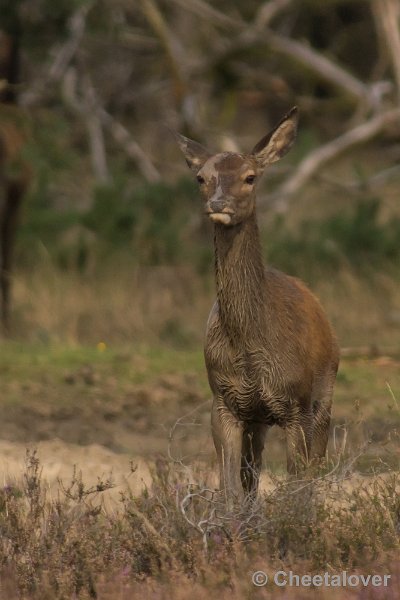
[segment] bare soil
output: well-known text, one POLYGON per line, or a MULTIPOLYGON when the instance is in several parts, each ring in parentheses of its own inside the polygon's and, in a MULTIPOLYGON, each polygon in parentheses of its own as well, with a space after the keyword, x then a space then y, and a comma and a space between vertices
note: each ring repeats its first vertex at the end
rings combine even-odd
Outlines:
MULTIPOLYGON (((81 471, 86 485, 92 485, 112 474, 116 487, 112 494, 118 493, 122 485, 129 485, 134 493, 150 482, 152 465, 160 455, 183 463, 190 468, 196 465, 209 472, 216 482, 216 458, 210 431, 210 394, 196 371, 171 372, 171 368, 143 383, 132 382, 126 375, 119 377, 116 368, 94 363, 71 368, 34 369, 28 377, 23 376, 22 371, 10 371, 5 368, 2 380, 0 411, 0 477, 5 481, 22 476, 26 448, 37 448, 45 479, 53 489, 60 478, 66 482, 72 478, 74 466, 81 471), (132 474, 131 465, 138 467, 132 474)), ((383 470, 399 461, 397 425, 399 417, 398 406, 399 364, 397 360, 381 357, 372 360, 347 358, 342 360, 343 368, 338 377, 330 451, 336 453, 346 438, 351 455, 356 453, 359 445, 371 439, 367 452, 379 461, 383 470), (391 383, 392 398, 385 383, 391 383)), ((285 472, 284 431, 274 427, 268 435, 263 461, 277 475, 285 472)), ((358 467, 368 467, 368 458, 363 457, 358 467)), ((265 473, 263 487, 267 488, 272 484, 265 473)))

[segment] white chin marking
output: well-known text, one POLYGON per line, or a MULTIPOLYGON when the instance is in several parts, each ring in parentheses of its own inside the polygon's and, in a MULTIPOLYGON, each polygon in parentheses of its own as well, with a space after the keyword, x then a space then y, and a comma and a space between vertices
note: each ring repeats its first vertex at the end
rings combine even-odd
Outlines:
POLYGON ((211 213, 209 216, 211 220, 215 223, 220 223, 226 225, 230 224, 231 220, 231 215, 226 213, 211 213))

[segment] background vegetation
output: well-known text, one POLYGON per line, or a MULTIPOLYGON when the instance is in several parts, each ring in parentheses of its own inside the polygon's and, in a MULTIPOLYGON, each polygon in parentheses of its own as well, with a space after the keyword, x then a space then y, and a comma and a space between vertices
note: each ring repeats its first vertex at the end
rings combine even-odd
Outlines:
MULTIPOLYGON (((178 130, 216 149, 238 148, 248 150, 295 103, 301 110, 299 138, 289 157, 270 170, 261 187, 259 200, 266 258, 276 266, 304 278, 322 294, 345 345, 355 344, 391 345, 385 332, 400 325, 397 290, 400 227, 397 190, 399 171, 399 56, 393 50, 399 42, 397 0, 336 0, 322 3, 289 0, 210 5, 203 1, 59 2, 56 8, 43 0, 5 2, 4 28, 13 31, 17 25, 22 43, 22 75, 18 96, 32 131, 27 155, 34 167, 35 183, 25 207, 19 233, 14 330, 17 335, 80 338, 80 332, 55 327, 39 317, 38 293, 28 274, 34 272, 40 288, 49 287, 49 268, 52 277, 87 286, 86 295, 117 273, 124 285, 111 281, 110 288, 123 287, 138 270, 145 279, 162 267, 167 279, 152 277, 153 294, 175 295, 173 318, 166 307, 164 314, 177 323, 187 323, 184 305, 194 300, 181 290, 180 268, 184 268, 186 286, 194 298, 201 323, 212 294, 211 226, 203 222, 196 187, 167 127, 178 130), (336 279, 347 308, 349 296, 357 303, 369 294, 369 315, 342 321, 342 304, 325 283, 336 279), (379 330, 368 325, 379 320, 379 330)), ((146 331, 126 329, 126 340, 135 335, 146 336, 155 316, 149 311, 136 320, 145 324, 146 331)), ((108 319, 107 339, 120 339, 121 328, 108 319)), ((45 312, 58 313, 50 289, 46 293, 52 309, 45 312)), ((192 332, 196 344, 202 334, 196 324, 192 332)), ((88 328, 96 339, 95 324, 88 328)), ((115 313, 109 293, 109 311, 115 313)))
MULTIPOLYGON (((218 0, 212 3, 205 0, 1 0, 1 28, 20 37, 22 80, 18 86, 20 115, 30 133, 25 155, 33 167, 34 181, 20 219, 13 287, 12 339, 0 342, 0 447, 8 459, 29 444, 40 444, 45 477, 36 454, 28 453, 25 471, 11 470, 0 493, 0 598, 187 598, 266 598, 279 593, 270 587, 257 589, 249 583, 256 568, 271 572, 282 567, 300 572, 342 571, 394 574, 390 590, 322 590, 321 598, 397 598, 399 538, 399 462, 400 206, 400 0, 218 0), (214 296, 212 228, 203 218, 197 188, 168 129, 178 130, 215 150, 249 150, 294 104, 300 108, 300 128, 296 145, 286 158, 268 171, 259 189, 258 210, 266 261, 305 280, 320 297, 339 336, 343 357, 336 387, 333 426, 326 471, 292 489, 284 481, 284 443, 280 431, 270 434, 264 500, 249 519, 241 513, 226 515, 223 528, 213 517, 222 509, 203 488, 215 488, 215 455, 209 433, 209 393, 201 352, 205 321, 214 296), (75 469, 71 483, 54 484, 56 466, 79 448, 100 456, 105 447, 109 463, 120 465, 125 478, 117 481, 99 461, 88 468, 88 484, 75 469), (128 466, 143 458, 152 472, 143 479, 128 466)), ((282 597, 299 598, 313 590, 283 590, 282 597)))

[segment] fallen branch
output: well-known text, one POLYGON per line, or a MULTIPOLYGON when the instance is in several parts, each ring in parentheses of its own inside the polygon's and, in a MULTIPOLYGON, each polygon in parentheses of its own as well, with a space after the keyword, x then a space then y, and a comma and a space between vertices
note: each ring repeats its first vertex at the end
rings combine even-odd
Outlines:
POLYGON ((288 207, 288 201, 295 194, 321 169, 329 162, 345 152, 355 145, 368 141, 377 135, 386 127, 392 123, 400 120, 400 108, 396 108, 385 112, 373 117, 368 121, 348 131, 331 141, 317 148, 312 152, 308 154, 298 166, 291 177, 272 195, 266 198, 266 203, 274 208, 279 212, 285 212, 288 207))

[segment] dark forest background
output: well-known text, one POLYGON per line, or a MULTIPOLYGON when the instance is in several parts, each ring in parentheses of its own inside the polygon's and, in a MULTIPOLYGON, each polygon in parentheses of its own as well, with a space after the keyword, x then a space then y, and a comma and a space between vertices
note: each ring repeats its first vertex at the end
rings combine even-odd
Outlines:
POLYGON ((246 0, 207 2, 203 0, 58 0, 1 0, 1 28, 20 40, 20 78, 16 85, 19 115, 29 136, 24 155, 34 171, 33 183, 22 210, 17 241, 13 315, 13 335, 37 339, 106 340, 159 339, 174 343, 198 343, 213 292, 212 230, 204 221, 197 189, 169 130, 178 130, 215 150, 248 150, 295 104, 300 109, 300 129, 295 147, 285 160, 270 168, 259 189, 259 212, 266 258, 277 267, 304 278, 323 299, 345 345, 362 344, 390 345, 400 324, 399 265, 400 216, 398 198, 400 170, 400 3, 396 0, 246 0))
POLYGON ((4 241, 4 181, 30 181, 17 221, 14 266, 11 270, 12 298, 9 326, 0 335, 0 598, 43 600, 212 599, 321 598, 325 600, 398 599, 400 508, 399 496, 400 362, 400 0, 0 0, 0 193, 0 250, 4 241), (259 501, 228 512, 219 501, 216 457, 210 429, 211 396, 202 351, 205 326, 215 293, 212 225, 204 218, 196 182, 177 147, 171 129, 182 133, 215 150, 249 150, 296 104, 300 114, 298 138, 289 155, 269 168, 259 186, 258 211, 265 261, 303 279, 320 298, 337 332, 342 352, 335 393, 326 466, 286 480, 285 433, 278 427, 268 432, 259 501), (319 590, 273 586, 272 573, 286 573, 373 577, 392 575, 388 587, 323 587, 319 590), (253 585, 252 574, 260 568, 270 576, 267 587, 253 585))

